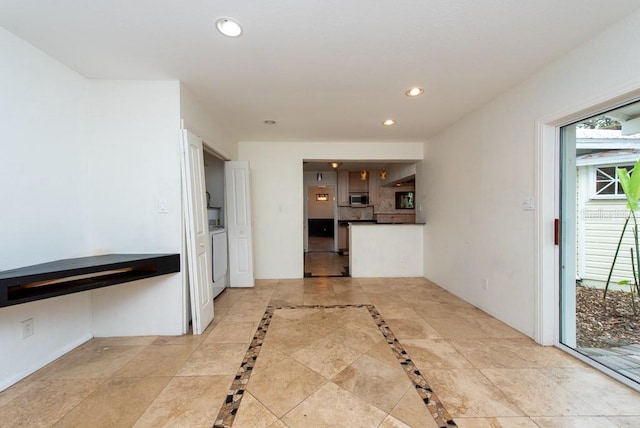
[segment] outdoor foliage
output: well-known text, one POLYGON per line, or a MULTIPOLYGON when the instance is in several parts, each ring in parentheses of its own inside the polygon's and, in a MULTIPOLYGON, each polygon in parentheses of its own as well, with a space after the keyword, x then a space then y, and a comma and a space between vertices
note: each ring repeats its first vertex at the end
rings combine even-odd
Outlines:
POLYGON ((634 314, 637 315, 637 311, 635 299, 635 294, 640 294, 640 245, 638 225, 636 212, 640 210, 640 160, 639 158, 633 169, 631 174, 624 168, 618 168, 618 176, 620 184, 627 199, 627 207, 629 211, 622 230, 607 280, 604 292, 603 304, 606 304, 606 297, 613 272, 620 250, 624 234, 628 226, 630 218, 633 220, 633 228, 634 246, 630 248, 631 263, 633 274, 633 279, 619 281, 618 284, 623 285, 629 285, 630 289, 630 296, 634 314))

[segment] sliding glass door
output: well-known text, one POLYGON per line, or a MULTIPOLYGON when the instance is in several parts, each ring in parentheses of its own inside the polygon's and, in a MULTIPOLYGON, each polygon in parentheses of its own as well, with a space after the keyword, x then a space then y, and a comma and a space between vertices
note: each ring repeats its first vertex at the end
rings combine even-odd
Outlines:
MULTIPOLYGON (((636 382, 640 382, 640 304, 637 291, 640 274, 636 242, 640 231, 636 231, 621 183, 640 158, 640 103, 634 103, 560 128, 560 212, 559 227, 560 263, 560 293, 559 297, 560 319, 560 342, 636 382)), ((637 214, 640 223, 640 210, 637 214)))

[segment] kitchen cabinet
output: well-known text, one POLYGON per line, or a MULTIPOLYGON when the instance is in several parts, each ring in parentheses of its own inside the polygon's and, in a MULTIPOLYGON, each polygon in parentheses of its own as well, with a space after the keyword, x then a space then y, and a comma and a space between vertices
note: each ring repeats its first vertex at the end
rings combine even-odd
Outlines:
POLYGON ((337 171, 337 206, 349 206, 349 171, 337 171))
POLYGON ((361 180, 359 171, 350 171, 349 174, 349 178, 348 185, 349 183, 348 192, 351 193, 357 193, 359 194, 368 193, 368 180, 361 180))
POLYGON ((407 224, 415 223, 415 214, 406 214, 393 213, 389 214, 376 214, 376 222, 380 224, 382 223, 387 224, 407 224))
POLYGON ((344 223, 345 224, 339 224, 338 229, 338 249, 344 251, 348 250, 348 234, 349 228, 348 224, 344 223))
POLYGON ((378 192, 380 180, 380 170, 369 170, 368 184, 369 204, 372 205, 376 205, 379 199, 378 192))

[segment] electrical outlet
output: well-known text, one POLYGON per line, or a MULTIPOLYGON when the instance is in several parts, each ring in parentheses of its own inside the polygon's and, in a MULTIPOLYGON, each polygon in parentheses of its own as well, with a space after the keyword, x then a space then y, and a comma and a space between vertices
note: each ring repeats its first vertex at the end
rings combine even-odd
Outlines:
POLYGON ((28 337, 32 336, 34 333, 34 321, 33 317, 28 319, 21 322, 22 332, 22 338, 25 339, 28 337))
POLYGON ((488 279, 484 278, 483 280, 482 278, 481 286, 483 290, 488 290, 489 284, 489 283, 488 279))

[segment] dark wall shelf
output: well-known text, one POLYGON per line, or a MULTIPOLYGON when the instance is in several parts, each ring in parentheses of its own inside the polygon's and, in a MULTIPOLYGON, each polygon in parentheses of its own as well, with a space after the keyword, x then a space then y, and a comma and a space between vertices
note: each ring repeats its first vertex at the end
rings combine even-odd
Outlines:
POLYGON ((99 288, 167 274, 180 272, 180 254, 110 254, 105 255, 61 260, 0 272, 0 307, 8 306, 99 288))

